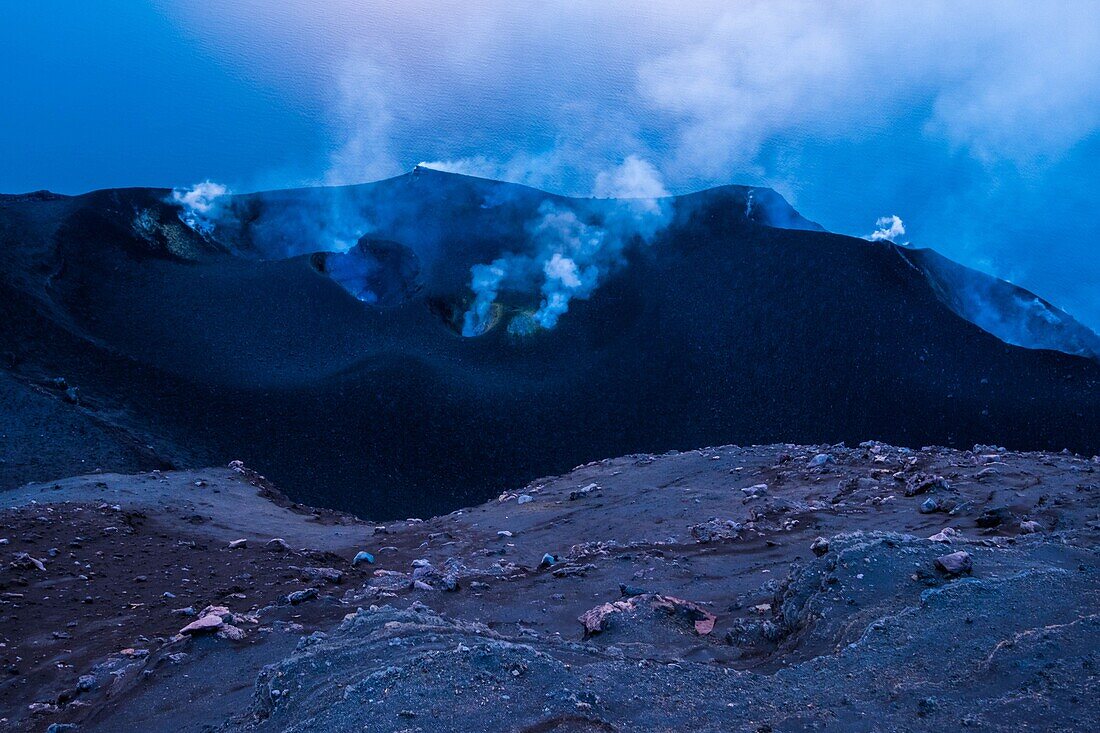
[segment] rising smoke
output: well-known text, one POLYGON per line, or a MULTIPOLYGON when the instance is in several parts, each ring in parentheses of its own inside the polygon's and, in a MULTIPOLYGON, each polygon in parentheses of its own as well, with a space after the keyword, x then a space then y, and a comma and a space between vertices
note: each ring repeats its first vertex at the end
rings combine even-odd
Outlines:
POLYGON ((876 222, 877 229, 863 238, 873 241, 883 241, 896 242, 897 238, 903 236, 906 232, 904 224, 901 218, 896 215, 879 217, 876 222))
POLYGON ((207 180, 186 189, 177 188, 172 191, 169 202, 181 206, 179 216, 182 222, 204 237, 212 236, 217 220, 222 214, 222 204, 229 191, 226 186, 207 180))
POLYGON ((504 289, 524 297, 538 296, 538 306, 533 312, 513 320, 508 327, 511 333, 527 333, 535 328, 552 329, 569 309, 571 301, 589 298, 602 280, 624 264, 626 248, 633 242, 648 242, 667 225, 671 212, 666 190, 656 169, 649 163, 635 156, 628 156, 620 166, 597 175, 594 190, 596 198, 615 199, 599 219, 586 220, 575 211, 545 200, 535 218, 526 225, 529 252, 508 253, 487 264, 472 266, 470 287, 476 297, 464 316, 462 334, 469 337, 480 335, 491 327, 494 305, 504 289))

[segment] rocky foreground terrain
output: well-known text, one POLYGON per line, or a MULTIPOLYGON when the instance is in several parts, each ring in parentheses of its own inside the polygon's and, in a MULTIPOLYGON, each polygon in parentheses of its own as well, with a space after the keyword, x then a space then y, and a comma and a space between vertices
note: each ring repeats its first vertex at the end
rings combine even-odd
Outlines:
POLYGON ((196 471, 87 475, 0 493, 0 665, 0 729, 44 731, 655 731, 1090 731, 1100 726, 1100 563, 1100 459, 1063 454, 1018 453, 992 447, 911 450, 868 442, 859 447, 778 445, 624 457, 589 464, 446 516, 375 524, 291 503, 268 481, 241 465, 196 471))

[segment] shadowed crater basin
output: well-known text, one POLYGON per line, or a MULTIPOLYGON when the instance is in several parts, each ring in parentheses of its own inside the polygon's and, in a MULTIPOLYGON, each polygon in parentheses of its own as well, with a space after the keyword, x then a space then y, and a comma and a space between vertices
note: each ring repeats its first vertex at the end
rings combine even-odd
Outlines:
POLYGON ((348 252, 327 252, 314 254, 310 261, 318 271, 328 275, 357 299, 370 305, 384 306, 395 306, 407 301, 422 288, 419 259, 411 249, 397 242, 373 239, 365 235, 348 252))

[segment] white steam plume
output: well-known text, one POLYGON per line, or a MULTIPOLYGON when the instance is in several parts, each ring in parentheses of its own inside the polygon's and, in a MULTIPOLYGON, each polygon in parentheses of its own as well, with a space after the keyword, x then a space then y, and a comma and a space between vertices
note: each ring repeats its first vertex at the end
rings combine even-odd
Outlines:
POLYGON ((903 236, 906 232, 904 224, 901 218, 896 215, 879 217, 876 222, 877 229, 863 238, 873 241, 885 241, 896 242, 897 238, 903 236))
POLYGON ((553 329, 575 299, 587 299, 609 273, 624 263, 626 246, 635 239, 648 242, 666 225, 670 214, 667 192, 655 167, 635 156, 629 156, 619 167, 598 174, 594 193, 597 197, 618 199, 607 209, 599 224, 583 220, 576 211, 546 201, 538 208, 538 217, 527 224, 530 247, 529 253, 504 255, 488 265, 480 264, 471 268, 471 286, 476 298, 464 317, 463 336, 475 336, 485 332, 491 324, 492 308, 502 290, 539 296, 539 305, 532 315, 515 319, 508 327, 512 333, 528 333, 533 325, 546 329, 553 329))
POLYGON ((204 237, 212 235, 217 217, 221 212, 221 199, 230 193, 228 188, 221 184, 207 180, 186 189, 177 188, 172 191, 170 202, 179 205, 182 209, 178 216, 186 225, 204 237))
POLYGON ((656 199, 670 196, 657 170, 653 165, 635 155, 626 156, 622 165, 609 171, 601 171, 596 177, 593 195, 600 198, 635 199, 655 203, 656 199))

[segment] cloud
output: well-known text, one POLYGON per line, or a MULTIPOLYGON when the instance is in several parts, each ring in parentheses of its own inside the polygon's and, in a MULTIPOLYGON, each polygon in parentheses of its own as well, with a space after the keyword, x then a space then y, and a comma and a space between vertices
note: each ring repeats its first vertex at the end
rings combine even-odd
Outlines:
POLYGON ((1100 301, 1088 284, 1100 277, 1100 261, 1073 238, 1093 225, 1084 192, 1100 186, 1095 160, 1100 142, 1100 11, 1094 1, 1070 0, 1044 5, 998 0, 899 2, 880 0, 700 0, 690 3, 522 3, 481 0, 441 14, 430 0, 333 0, 322 9, 304 0, 265 4, 201 4, 157 0, 178 23, 232 68, 272 88, 297 117, 322 118, 329 151, 319 165, 327 182, 351 182, 392 175, 426 159, 432 167, 526 184, 566 194, 590 194, 618 184, 596 178, 634 154, 661 172, 666 190, 676 193, 729 182, 773 187, 829 230, 864 234, 864 222, 883 207, 903 206, 913 220, 909 235, 967 263, 992 262, 996 274, 1014 271, 1020 281, 1053 299, 1072 296, 1075 311, 1100 325, 1100 301))
POLYGON ((1066 3, 1055 12, 1036 12, 1026 6, 1000 3, 839 3, 787 0, 746 2, 719 16, 700 40, 640 64, 640 93, 656 109, 676 118, 676 157, 682 167, 720 176, 721 170, 752 163, 768 140, 787 135, 839 138, 866 135, 914 115, 923 116, 924 131, 983 159, 1031 163, 1036 157, 1060 155, 1100 126, 1100 42, 1095 31, 1097 8, 1086 3, 1066 3))

